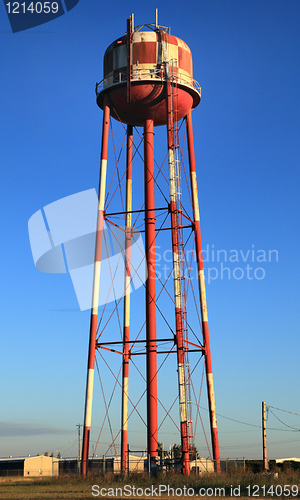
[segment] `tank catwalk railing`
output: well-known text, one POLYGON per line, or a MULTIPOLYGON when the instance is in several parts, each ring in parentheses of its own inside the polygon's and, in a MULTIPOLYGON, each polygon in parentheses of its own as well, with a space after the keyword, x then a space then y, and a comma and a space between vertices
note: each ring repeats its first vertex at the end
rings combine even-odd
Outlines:
MULTIPOLYGON (((154 80, 164 82, 166 81, 165 68, 157 69, 144 69, 134 68, 131 73, 131 82, 139 81, 143 81, 154 80)), ((118 84, 127 82, 127 72, 120 72, 104 79, 96 84, 96 95, 98 96, 101 92, 107 88, 118 84)), ((187 86, 191 88, 197 92, 201 99, 201 87, 199 83, 194 79, 180 73, 172 75, 172 80, 178 84, 187 86)))

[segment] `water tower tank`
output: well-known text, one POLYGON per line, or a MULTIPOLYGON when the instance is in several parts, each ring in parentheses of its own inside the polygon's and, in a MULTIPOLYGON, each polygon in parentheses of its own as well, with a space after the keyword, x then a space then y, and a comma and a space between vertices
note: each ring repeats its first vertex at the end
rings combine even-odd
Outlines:
POLYGON ((165 84, 168 70, 172 85, 176 87, 178 93, 176 115, 178 120, 186 116, 188 112, 199 104, 201 95, 200 85, 193 79, 192 62, 192 54, 186 43, 180 39, 167 33, 160 29, 144 32, 134 31, 114 41, 107 49, 104 56, 104 79, 96 86, 97 102, 98 106, 103 109, 104 96, 108 96, 112 116, 126 124, 142 126, 146 119, 153 119, 155 125, 165 125, 167 121, 165 84), (130 94, 128 90, 130 85, 130 94))

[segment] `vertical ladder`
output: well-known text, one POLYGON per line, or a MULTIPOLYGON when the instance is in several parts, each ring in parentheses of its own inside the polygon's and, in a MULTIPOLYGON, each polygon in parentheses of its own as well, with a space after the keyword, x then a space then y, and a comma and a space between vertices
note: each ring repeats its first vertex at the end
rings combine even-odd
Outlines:
POLYGON ((182 314, 182 325, 183 337, 185 344, 184 355, 185 375, 186 395, 187 399, 186 403, 187 407, 188 422, 188 434, 189 450, 194 451, 194 440, 192 415, 191 392, 191 378, 189 366, 187 342, 188 338, 187 307, 186 308, 187 299, 187 295, 185 277, 185 263, 182 222, 181 183, 181 164, 179 144, 178 111, 178 63, 177 59, 173 59, 170 65, 171 71, 171 82, 173 122, 174 150, 174 154, 176 178, 176 196, 179 227, 177 227, 178 235, 179 256, 180 264, 180 280, 181 284, 180 288, 181 292, 182 314))

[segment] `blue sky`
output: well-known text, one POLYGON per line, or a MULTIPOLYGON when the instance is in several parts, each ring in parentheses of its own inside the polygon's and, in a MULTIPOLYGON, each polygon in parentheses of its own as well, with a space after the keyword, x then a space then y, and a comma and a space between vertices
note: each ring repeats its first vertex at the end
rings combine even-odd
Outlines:
MULTIPOLYGON (((1 301, 0 398, 0 457, 60 451, 64 456, 77 456, 77 424, 83 423, 83 417, 89 322, 89 312, 80 312, 69 275, 40 274, 34 267, 28 236, 28 220, 35 212, 51 202, 98 185, 102 114, 95 102, 94 86, 102 77, 102 62, 105 48, 126 31, 126 20, 133 11, 136 24, 154 22, 155 7, 159 9, 159 22, 188 44, 193 53, 194 77, 202 86, 202 101, 193 116, 203 247, 209 249, 209 260, 206 264, 207 295, 221 457, 261 457, 261 403, 300 414, 298 383, 299 375, 299 176, 299 104, 300 6, 298 1, 223 0, 155 3, 130 2, 81 1, 67 14, 45 25, 15 34, 11 32, 4 5, 0 5, 1 73, 1 168, 2 190, 1 301), (212 261, 212 249, 238 252, 239 262, 222 263, 230 269, 231 278, 225 270, 221 279, 221 262, 212 261), (233 278, 236 267, 244 269, 249 264, 261 279, 233 278), (265 262, 257 262, 258 250, 277 251, 265 262), (241 251, 249 255, 247 263, 243 262, 241 251)), ((269 412, 267 436, 269 457, 299 456, 300 438, 287 425, 300 430, 300 417, 272 410, 284 423, 269 412)), ((137 423, 132 426, 130 441, 133 449, 145 448, 145 428, 137 423)), ((101 426, 100 389, 96 389, 93 411, 93 444, 101 426)), ((180 440, 178 434, 169 423, 159 437, 166 447, 180 440)), ((157 154, 166 154, 163 133, 157 132, 157 154)), ((103 454, 111 436, 105 429, 98 453, 103 454)), ((162 380, 158 389, 162 402, 168 401, 169 394, 162 380)), ((143 382, 136 382, 136 395, 143 392, 143 382)), ((206 457, 207 452, 199 436, 198 447, 206 457)), ((137 192, 142 179, 137 172, 135 183, 137 192)), ((177 387, 176 372, 169 383, 177 387)), ((111 164, 114 150, 110 144, 111 164)), ((117 416, 111 423, 118 426, 117 416)))

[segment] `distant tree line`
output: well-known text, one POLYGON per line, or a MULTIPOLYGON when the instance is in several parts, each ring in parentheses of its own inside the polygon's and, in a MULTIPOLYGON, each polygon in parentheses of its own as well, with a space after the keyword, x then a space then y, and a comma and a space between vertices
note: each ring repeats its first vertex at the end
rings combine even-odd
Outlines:
MULTIPOLYGON (((49 452, 47 451, 44 453, 44 457, 45 456, 49 457, 50 456, 52 458, 54 458, 54 454, 53 452, 49 455, 49 452)), ((60 452, 59 451, 56 458, 62 458, 62 456, 60 452)), ((39 457, 39 454, 38 455, 39 457)))
MULTIPOLYGON (((164 458, 181 458, 182 454, 182 446, 177 444, 174 444, 169 451, 163 449, 163 444, 159 442, 158 445, 158 454, 161 459, 164 458)), ((190 445, 189 450, 190 460, 194 460, 199 457, 197 447, 195 446, 191 447, 190 445)))

